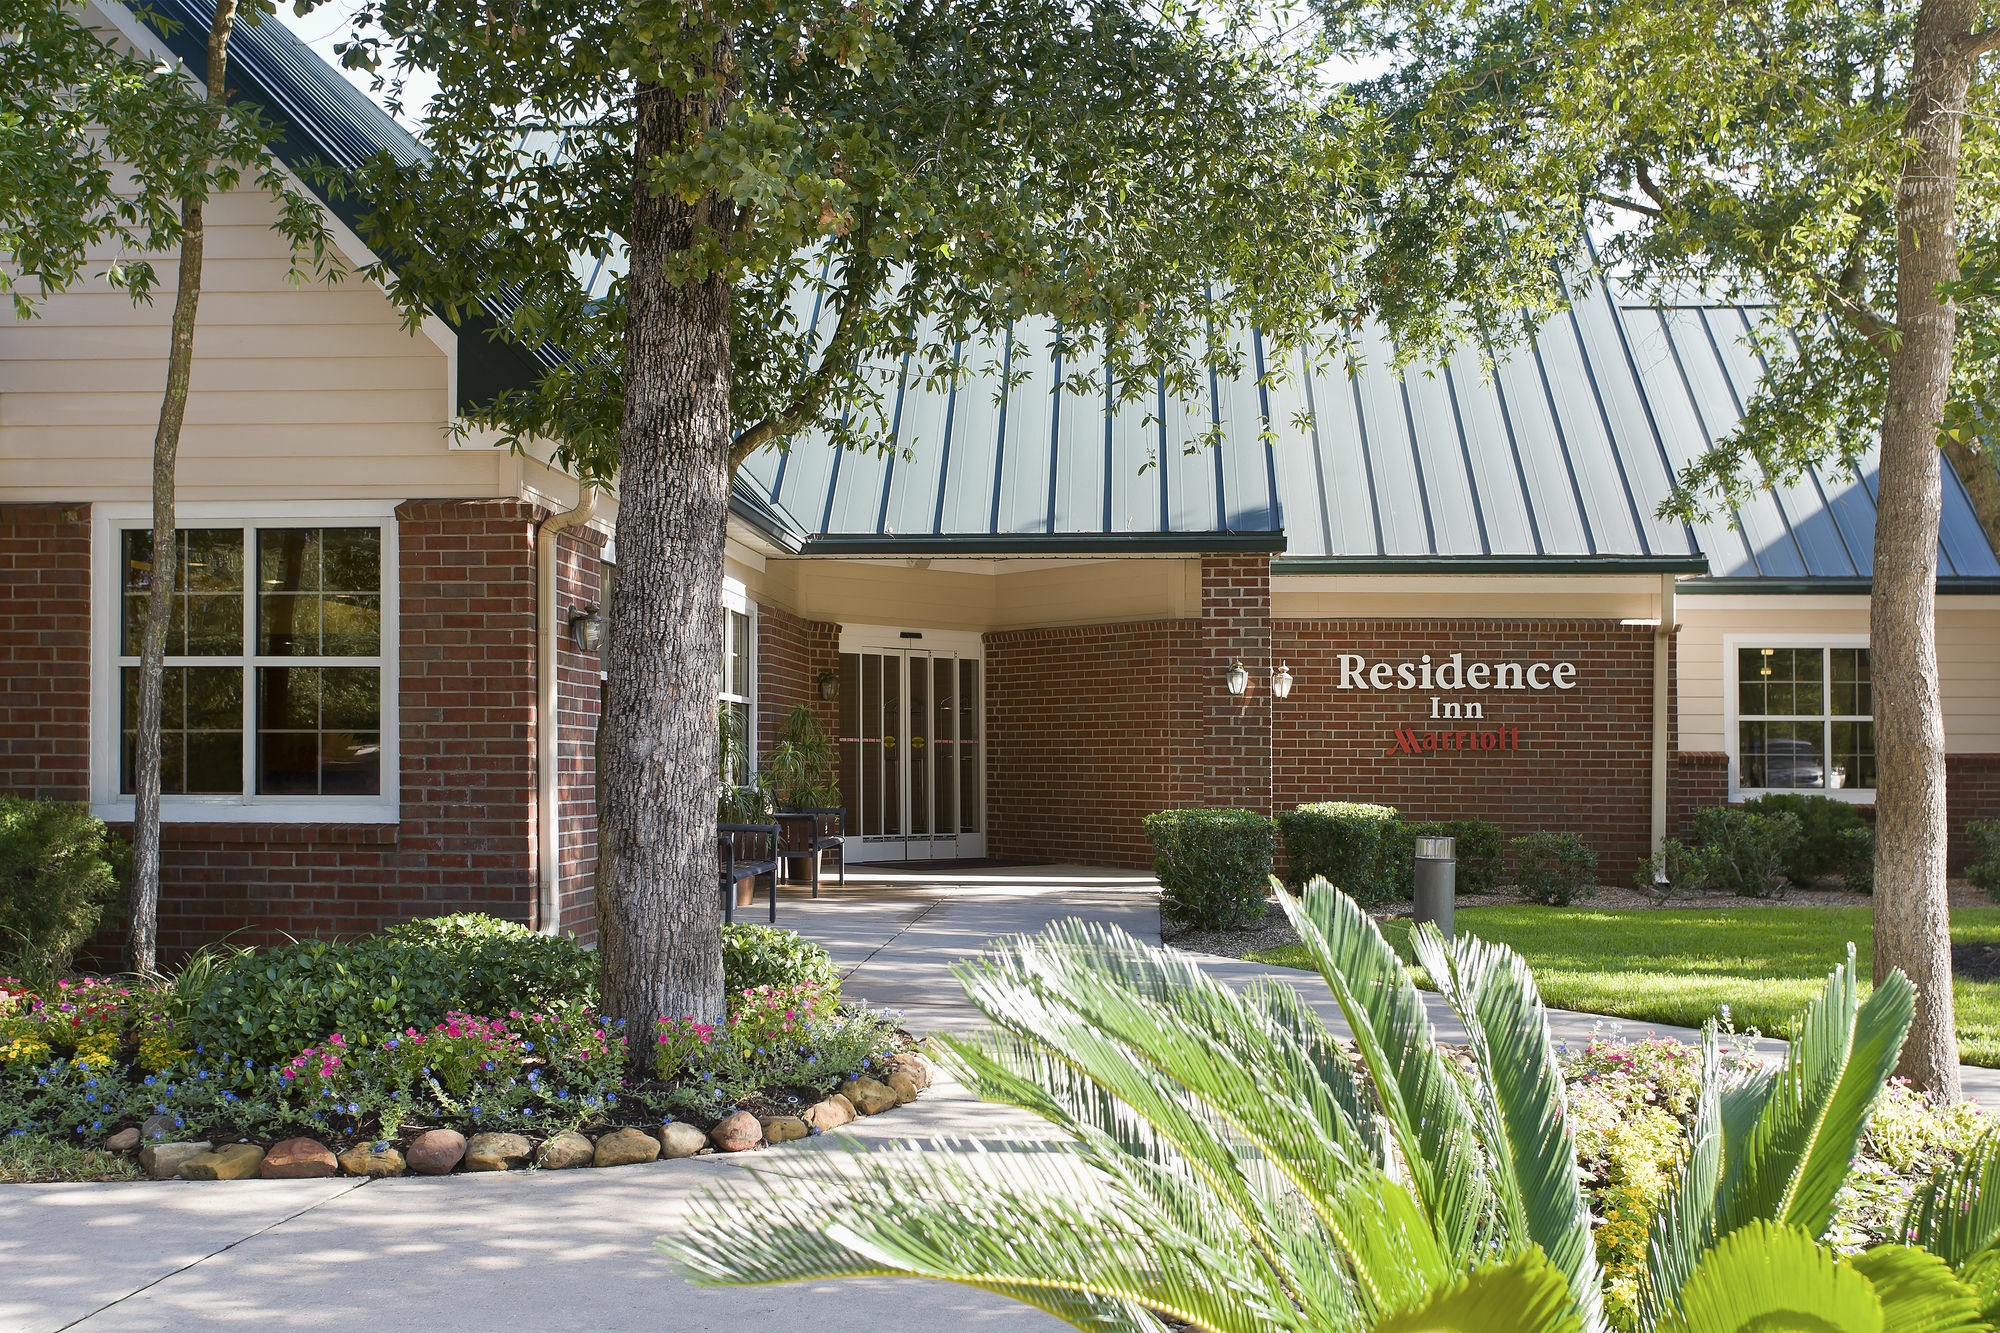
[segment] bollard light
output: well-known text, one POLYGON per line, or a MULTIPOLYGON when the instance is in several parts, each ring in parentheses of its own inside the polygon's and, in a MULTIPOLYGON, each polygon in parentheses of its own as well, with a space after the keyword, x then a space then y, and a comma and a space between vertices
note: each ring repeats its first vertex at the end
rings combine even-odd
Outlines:
POLYGON ((1455 841, 1454 837, 1421 835, 1414 838, 1415 882, 1413 916, 1416 923, 1432 922, 1445 939, 1452 939, 1455 898, 1455 841))

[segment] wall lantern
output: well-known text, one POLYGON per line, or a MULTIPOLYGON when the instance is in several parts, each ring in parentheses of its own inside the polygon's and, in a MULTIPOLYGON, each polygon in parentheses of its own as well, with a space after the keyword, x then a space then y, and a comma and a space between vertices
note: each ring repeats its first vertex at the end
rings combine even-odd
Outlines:
POLYGON ((596 653, 603 641, 603 620, 595 603, 571 608, 568 617, 570 637, 577 648, 583 652, 596 653))
POLYGON ((838 674, 831 669, 823 670, 817 674, 816 685, 819 698, 824 701, 832 701, 838 697, 838 674))
POLYGON ((1229 668, 1226 677, 1227 688, 1231 695, 1240 696, 1246 692, 1249 680, 1249 672, 1239 660, 1229 668))
POLYGON ((1270 687, 1273 698, 1281 700, 1287 698, 1292 689, 1293 677, 1286 664, 1281 664, 1270 674, 1270 687))

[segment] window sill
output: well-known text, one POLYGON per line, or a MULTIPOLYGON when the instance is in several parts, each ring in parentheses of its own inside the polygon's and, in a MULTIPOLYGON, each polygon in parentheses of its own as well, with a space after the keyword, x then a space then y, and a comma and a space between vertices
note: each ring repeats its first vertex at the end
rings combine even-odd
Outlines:
MULTIPOLYGON (((163 802, 161 817, 162 824, 285 824, 395 825, 400 821, 397 804, 376 802, 340 803, 319 801, 291 804, 216 802, 163 802)), ((128 824, 134 821, 134 804, 130 799, 92 805, 93 815, 106 822, 128 824)))
POLYGON ((1734 802, 1743 802, 1770 795, 1799 795, 1821 797, 1846 803, 1873 806, 1876 802, 1876 790, 1843 788, 1828 789, 1808 788, 1742 788, 1732 791, 1730 799, 1734 802))

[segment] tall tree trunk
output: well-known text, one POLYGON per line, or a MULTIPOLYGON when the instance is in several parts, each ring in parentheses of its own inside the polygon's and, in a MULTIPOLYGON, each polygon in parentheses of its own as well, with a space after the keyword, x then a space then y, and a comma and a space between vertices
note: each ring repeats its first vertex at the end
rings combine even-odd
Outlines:
POLYGON ((1908 142, 1898 190, 1897 344, 1890 355, 1882 432, 1871 607, 1871 641, 1878 778, 1874 973, 1877 981, 1900 968, 1917 988, 1916 1017, 1898 1071, 1933 1097, 1957 1099, 1960 1090, 1945 875, 1946 831, 1944 744, 1935 635, 1935 585, 1941 502, 1941 462, 1938 434, 1953 368, 1957 310, 1938 288, 1958 276, 1955 206, 1963 111, 1975 62, 1962 43, 1980 17, 1976 0, 1923 0, 1915 29, 1910 106, 1903 128, 1908 142))
POLYGON ((203 262, 210 150, 223 113, 228 42, 238 0, 218 0, 207 45, 205 78, 207 102, 201 136, 187 166, 187 193, 182 202, 176 297, 172 316, 167 380, 157 424, 152 466, 152 569, 143 628, 136 724, 134 854, 128 942, 132 970, 143 973, 157 969, 157 927, 160 872, 161 733, 165 647, 178 575, 175 480, 178 446, 188 398, 203 262))
MULTIPOLYGON (((719 222, 721 205, 712 196, 692 203, 654 195, 647 182, 651 161, 678 148, 721 113, 725 93, 681 97, 648 85, 638 95, 616 539, 619 567, 610 608, 605 712, 610 719, 597 755, 600 796, 597 895, 603 998, 607 1013, 625 1021, 634 1051, 646 1049, 657 1017, 720 1018, 724 1008, 715 827, 719 780, 716 696, 721 660, 720 596, 730 477, 730 284, 725 276, 680 281, 664 267, 719 222)), ((727 48, 717 51, 716 69, 726 68, 727 48)))

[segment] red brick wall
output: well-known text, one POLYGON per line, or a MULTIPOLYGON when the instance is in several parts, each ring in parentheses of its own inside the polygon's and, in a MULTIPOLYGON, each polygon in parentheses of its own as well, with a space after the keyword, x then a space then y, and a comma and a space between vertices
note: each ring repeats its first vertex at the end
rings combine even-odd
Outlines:
POLYGON ((1268 814, 1273 808, 1273 707, 1268 678, 1274 663, 1268 554, 1203 557, 1201 644, 1195 679, 1206 708, 1202 740, 1203 805, 1245 808, 1268 814), (1231 666, 1241 662, 1251 679, 1244 695, 1231 696, 1223 682, 1231 666))
POLYGON ((91 555, 89 506, 0 505, 0 791, 58 800, 88 799, 89 656, 91 555))
MULTIPOLYGON (((352 936, 416 917, 471 910, 526 922, 535 895, 535 619, 534 508, 519 501, 412 501, 398 508, 400 625, 399 734, 401 757, 400 824, 168 823, 163 829, 159 945, 169 960, 225 935, 238 944, 275 944, 289 937, 352 936)), ((95 955, 115 954, 120 942, 110 934, 94 942, 95 955)))
POLYGON ((1506 838, 1542 829, 1576 831, 1588 839, 1600 856, 1600 874, 1607 882, 1623 882, 1649 847, 1653 628, 1590 620, 1329 620, 1276 622, 1272 652, 1290 665, 1296 681, 1291 697, 1275 709, 1276 803, 1280 810, 1313 800, 1344 799, 1386 803, 1415 818, 1477 817, 1499 824, 1506 838), (1442 660, 1457 651, 1479 661, 1571 661, 1578 666, 1574 690, 1468 691, 1337 690, 1341 652, 1363 654, 1369 661, 1442 660), (1399 725, 1422 731, 1518 729, 1518 749, 1389 754, 1399 725), (1429 720, 1429 696, 1482 702, 1486 717, 1479 723, 1429 720))
POLYGON ((1139 821, 1153 811, 1198 802, 1203 784, 1191 764, 1206 723, 1192 675, 1202 629, 1196 621, 1164 622, 1003 632, 986 634, 988 768, 987 845, 990 856, 1138 868, 1150 868, 1152 856, 1139 821))
POLYGON ((1949 845, 1949 864, 1952 874, 1962 874, 1971 849, 1964 832, 1970 820, 2000 820, 2000 754, 1946 756, 1949 845))
POLYGON ((839 703, 820 699, 818 688, 819 674, 839 669, 839 625, 805 620, 778 606, 761 604, 757 608, 756 666, 757 670, 757 744, 760 757, 773 749, 787 714, 800 702, 811 702, 830 738, 837 735, 839 703))
MULTIPOLYGON (((595 748, 601 697, 600 656, 578 649, 564 624, 558 643, 558 730, 559 926, 588 945, 596 942, 595 887, 597 832, 595 780, 595 748)), ((557 540, 557 611, 595 605, 602 611, 603 590, 601 552, 604 536, 588 528, 563 533, 557 540)))
POLYGON ((1690 752, 1677 752, 1670 774, 1670 801, 1669 832, 1673 837, 1684 838, 1690 836, 1694 811, 1723 804, 1728 799, 1728 755, 1721 752, 1690 752))

